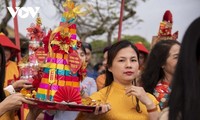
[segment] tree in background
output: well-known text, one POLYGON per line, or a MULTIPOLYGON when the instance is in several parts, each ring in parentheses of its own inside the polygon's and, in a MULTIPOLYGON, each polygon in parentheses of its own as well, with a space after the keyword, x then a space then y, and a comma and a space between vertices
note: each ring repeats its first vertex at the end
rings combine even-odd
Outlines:
POLYGON ((95 40, 91 42, 91 43, 93 49, 93 53, 92 51, 93 56, 91 61, 93 65, 97 63, 99 63, 103 61, 103 49, 107 46, 108 46, 106 41, 104 40, 95 40))
MULTIPOLYGON (((96 39, 99 36, 105 34, 107 35, 107 41, 108 45, 112 45, 111 44, 112 35, 117 32, 116 30, 119 24, 120 8, 121 4, 121 0, 101 0, 103 1, 97 0, 76 0, 77 4, 81 3, 86 2, 89 4, 93 5, 93 9, 91 14, 90 14, 85 17, 79 17, 76 22, 77 22, 78 27, 77 32, 78 36, 80 37, 82 41, 85 41, 88 37, 96 39)), ((133 27, 134 23, 135 22, 137 23, 143 21, 141 20, 135 16, 136 12, 135 10, 134 10, 137 5, 138 2, 135 0, 125 0, 124 12, 123 21, 124 21, 123 26, 128 23, 124 22, 128 20, 128 19, 132 19, 131 24, 128 24, 129 27, 133 27)), ((67 0, 53 0, 53 3, 55 7, 59 10, 60 14, 64 11, 63 10, 62 4, 67 0)), ((141 0, 144 1, 146 0, 141 0)))
POLYGON ((150 43, 144 38, 138 35, 130 36, 131 35, 126 35, 122 37, 122 40, 128 40, 132 42, 132 43, 136 43, 140 42, 144 44, 145 47, 149 50, 150 50, 150 43))
MULTIPOLYGON (((4 8, 6 12, 6 13, 2 20, 0 24, 0 32, 3 32, 7 37, 8 35, 8 31, 6 29, 8 23, 11 18, 11 14, 9 12, 7 8, 8 7, 12 6, 11 0, 1 0, 0 3, 0 11, 3 11, 4 8)), ((18 7, 20 7, 24 6, 24 5, 26 2, 26 0, 20 0, 19 5, 18 3, 18 7)), ((3 13, 1 12, 0 15, 2 16, 3 13)))
MULTIPOLYGON (((97 0, 73 0, 79 4, 85 2, 92 5, 94 7, 93 8, 92 12, 88 15, 84 17, 79 17, 77 20, 78 29, 77 33, 83 42, 84 41, 88 38, 96 40, 99 36, 103 35, 107 35, 107 41, 108 45, 111 45, 112 36, 117 33, 118 29, 120 12, 121 0, 101 0, 103 1, 97 0)), ((135 14, 136 14, 136 11, 134 10, 138 3, 137 0, 125 0, 124 12, 123 21, 123 28, 132 27, 142 21, 142 20, 138 18, 135 14)), ((0 31, 5 33, 7 24, 11 17, 11 16, 8 10, 6 8, 6 13, 0 25, 0 31)), ((52 3, 57 9, 59 11, 60 15, 62 14, 64 10, 62 4, 67 0, 53 0, 47 2, 52 3)), ((11 5, 11 0, 1 0, 0 3, 0 9, 4 9, 11 5)), ((18 6, 21 7, 25 4, 27 0, 18 0, 18 6)), ((141 0, 144 2, 147 0, 141 0)), ((41 0, 42 3, 43 0, 41 0)))
MULTIPOLYGON (((78 29, 77 33, 83 42, 84 41, 88 38, 89 38, 93 40, 92 45, 94 49, 93 53, 101 53, 104 47, 112 44, 111 38, 112 39, 113 34, 115 36, 118 31, 117 27, 118 28, 120 12, 121 0, 102 0, 104 1, 96 0, 73 0, 79 4, 85 2, 92 5, 94 7, 93 8, 92 12, 88 15, 84 17, 79 17, 76 22, 77 22, 78 29), (100 39, 101 35, 107 35, 107 40, 101 43, 99 39, 100 39)), ((143 20, 138 18, 135 14, 136 14, 136 11, 134 10, 138 3, 136 0, 125 0, 123 25, 123 29, 126 29, 132 27, 133 27, 143 20)), ((6 13, 7 14, 1 13, 0 14, 4 16, 0 25, 0 31, 6 31, 6 27, 8 22, 11 18, 10 14, 6 8, 11 5, 11 0, 1 0, 0 3, 0 10, 5 9, 6 13)), ((67 0, 51 0, 53 1, 48 1, 48 2, 53 4, 57 9, 61 15, 63 11, 64 10, 62 4, 67 0)), ((136 36, 132 38, 132 36, 125 36, 121 39, 125 39, 137 41, 138 38, 136 36)), ((17 1, 19 7, 23 7, 27 0, 19 0, 21 1, 17 1)), ((40 0, 42 1, 34 3, 37 4, 44 1, 40 0)), ((147 47, 149 49, 148 44, 144 43, 147 47)), ((33 0, 32 0, 33 4, 34 2, 33 0)), ((145 0, 141 1, 145 2, 145 0)), ((96 56, 100 56, 102 55, 98 55, 96 56)), ((42 11, 45 12, 47 11, 42 11)))
MULTIPOLYGON (((104 40, 95 40, 91 42, 91 43, 93 49, 93 53, 92 51, 93 54, 92 63, 95 64, 102 61, 103 59, 103 49, 108 46, 108 43, 104 40)), ((133 43, 137 43, 140 42, 144 44, 146 48, 150 50, 150 43, 144 38, 138 35, 130 36, 132 35, 124 35, 121 40, 127 40, 133 43)), ((111 43, 112 44, 114 43, 117 42, 117 38, 111 43)))

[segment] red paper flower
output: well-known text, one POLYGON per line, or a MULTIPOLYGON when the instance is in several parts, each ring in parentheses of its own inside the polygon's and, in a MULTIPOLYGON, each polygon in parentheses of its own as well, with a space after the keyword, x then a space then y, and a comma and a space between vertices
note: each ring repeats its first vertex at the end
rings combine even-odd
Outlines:
POLYGON ((69 48, 69 53, 72 53, 74 51, 72 47, 69 48))
POLYGON ((58 45, 52 45, 51 48, 52 46, 52 50, 56 53, 60 50, 58 45))
POLYGON ((68 46, 71 42, 71 40, 68 36, 64 38, 64 43, 68 44, 68 46))
POLYGON ((58 41, 62 41, 62 38, 59 31, 57 34, 56 32, 54 39, 56 39, 58 41))
POLYGON ((35 40, 40 41, 44 36, 44 31, 42 30, 40 25, 30 24, 32 25, 28 28, 27 29, 28 33, 27 36, 30 37, 31 40, 35 40))
POLYGON ((50 38, 52 31, 50 29, 47 35, 47 36, 44 37, 42 41, 44 44, 45 53, 49 52, 48 51, 48 46, 50 38))
POLYGON ((63 54, 67 53, 63 50, 59 50, 59 53, 63 54))
POLYGON ((54 36, 51 42, 51 45, 52 49, 55 53, 59 53, 63 54, 72 52, 73 51, 72 44, 73 43, 72 40, 71 40, 69 35, 64 34, 60 32, 57 32, 54 36))
POLYGON ((61 41, 61 44, 68 44, 69 45, 71 41, 72 40, 68 37, 70 36, 65 35, 67 36, 62 36, 60 32, 58 32, 57 34, 56 32, 54 39, 58 40, 56 41, 61 41))

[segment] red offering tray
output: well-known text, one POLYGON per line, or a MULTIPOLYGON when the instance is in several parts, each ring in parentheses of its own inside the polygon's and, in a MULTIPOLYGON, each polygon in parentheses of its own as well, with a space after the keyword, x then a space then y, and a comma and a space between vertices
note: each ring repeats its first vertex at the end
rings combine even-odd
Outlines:
POLYGON ((57 110, 72 111, 77 111, 90 112, 94 112, 96 107, 97 106, 88 106, 79 104, 75 104, 63 103, 59 102, 45 101, 40 100, 32 98, 25 98, 32 101, 33 101, 37 103, 37 107, 42 108, 40 109, 53 110, 57 110))

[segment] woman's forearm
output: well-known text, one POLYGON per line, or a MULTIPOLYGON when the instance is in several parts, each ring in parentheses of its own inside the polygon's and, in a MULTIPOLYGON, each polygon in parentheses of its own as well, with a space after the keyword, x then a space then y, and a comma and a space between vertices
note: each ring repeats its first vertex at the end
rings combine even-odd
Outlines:
POLYGON ((156 106, 153 102, 150 104, 146 105, 149 118, 149 120, 157 120, 159 116, 159 112, 160 110, 159 106, 156 106))
POLYGON ((2 116, 6 111, 7 113, 7 110, 4 104, 4 102, 3 100, 0 104, 0 116, 2 116))
POLYGON ((159 112, 157 111, 152 112, 148 113, 149 119, 150 120, 158 120, 159 114, 159 112))

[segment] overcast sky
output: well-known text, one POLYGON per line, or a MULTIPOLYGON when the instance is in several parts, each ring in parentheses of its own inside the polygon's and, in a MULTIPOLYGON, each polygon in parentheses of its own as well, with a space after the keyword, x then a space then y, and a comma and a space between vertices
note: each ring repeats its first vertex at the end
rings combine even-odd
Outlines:
MULTIPOLYGON (((127 30, 123 29, 123 35, 139 35, 145 38, 149 41, 151 41, 152 37, 152 36, 157 35, 159 26, 159 24, 162 20, 163 15, 166 10, 170 10, 172 12, 174 24, 173 25, 172 33, 178 30, 179 32, 179 37, 178 39, 180 42, 186 29, 193 20, 200 16, 200 0, 148 0, 145 2, 140 2, 136 9, 137 13, 136 15, 140 17, 139 18, 143 20, 143 22, 136 26, 137 27, 127 29, 127 30)), ((51 0, 36 0, 36 2, 32 3, 31 0, 28 1, 25 6, 44 6, 40 8, 40 12, 43 23, 47 28, 52 28, 58 25, 60 20, 59 16, 55 16, 56 11, 54 7, 47 2, 51 0), (51 13, 51 15, 47 14, 51 13)), ((35 22, 35 17, 34 19, 30 17, 29 18, 23 19, 18 18, 19 26, 19 31, 24 35, 26 35, 26 29, 30 24, 35 22)), ((11 19, 8 25, 13 26, 13 22, 11 19)), ((0 18, 1 20, 1 15, 0 18)))
MULTIPOLYGON (((147 0, 147 2, 139 4, 136 10, 137 10, 137 14, 140 18, 144 20, 144 22, 139 24, 139 25, 132 29, 127 31, 126 32, 130 34, 136 34, 140 35, 144 37, 148 40, 150 41, 152 38, 152 36, 157 35, 159 27, 159 23, 162 21, 163 15, 166 10, 170 10, 172 12, 173 18, 173 26, 172 33, 173 33, 178 30, 179 32, 179 36, 178 40, 181 41, 185 31, 191 22, 195 19, 200 16, 200 0, 147 0)), ((125 34, 125 32, 122 33, 125 34)))

